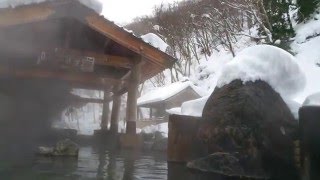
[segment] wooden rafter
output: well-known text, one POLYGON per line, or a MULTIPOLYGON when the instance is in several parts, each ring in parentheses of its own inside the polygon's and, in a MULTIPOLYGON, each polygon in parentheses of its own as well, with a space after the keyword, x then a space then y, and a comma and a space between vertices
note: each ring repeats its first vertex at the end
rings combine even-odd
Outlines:
POLYGON ((133 61, 130 61, 130 59, 125 57, 110 55, 106 55, 102 53, 98 53, 90 51, 82 50, 83 51, 72 49, 60 48, 56 48, 54 51, 54 53, 60 56, 64 56, 83 57, 93 57, 95 60, 95 64, 99 65, 110 66, 115 67, 126 68, 130 69, 133 65, 133 61))
POLYGON ((2 66, 1 68, 0 66, 0 76, 5 77, 21 78, 32 79, 32 78, 37 79, 37 78, 42 79, 57 79, 62 80, 73 83, 77 83, 90 84, 100 86, 108 86, 119 83, 122 81, 116 79, 101 75, 97 75, 90 73, 77 73, 73 72, 57 71, 53 71, 45 69, 14 69, 2 66))
MULTIPOLYGON (((85 22, 88 26, 102 34, 107 37, 136 53, 139 54, 146 59, 159 66, 166 68, 171 67, 175 61, 174 58, 166 54, 146 43, 141 39, 139 39, 131 34, 122 29, 103 18, 103 17, 96 14, 92 14, 87 16, 85 22)), ((78 20, 83 21, 83 20, 79 18, 78 20)))

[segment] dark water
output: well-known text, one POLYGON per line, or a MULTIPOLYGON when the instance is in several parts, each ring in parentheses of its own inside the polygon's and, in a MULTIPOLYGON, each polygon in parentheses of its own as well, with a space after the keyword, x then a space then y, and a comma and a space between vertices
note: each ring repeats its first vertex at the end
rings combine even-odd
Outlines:
POLYGON ((165 153, 150 153, 119 150, 108 150, 104 148, 95 148, 91 146, 86 146, 80 148, 79 158, 62 158, 40 157, 32 155, 26 155, 10 158, 10 160, 1 160, 0 165, 0 179, 4 179, 45 180, 94 179, 119 180, 181 180, 220 180, 221 178, 210 175, 199 174, 196 172, 192 172, 185 168, 185 166, 180 164, 167 164, 165 153))

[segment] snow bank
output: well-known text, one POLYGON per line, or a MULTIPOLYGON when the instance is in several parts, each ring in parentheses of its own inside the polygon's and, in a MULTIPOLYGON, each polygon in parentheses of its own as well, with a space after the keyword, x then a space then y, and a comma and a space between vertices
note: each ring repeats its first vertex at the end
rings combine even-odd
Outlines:
POLYGON ((161 132, 164 137, 168 137, 168 123, 163 123, 161 124, 148 126, 142 129, 141 128, 141 132, 148 133, 148 134, 150 133, 161 132))
POLYGON ((295 99, 297 101, 303 103, 308 96, 315 93, 320 92, 320 83, 316 83, 320 81, 320 67, 315 64, 320 63, 320 50, 319 52, 320 44, 320 21, 315 19, 320 19, 320 14, 315 14, 315 18, 311 19, 306 23, 302 23, 296 26, 295 29, 297 34, 295 40, 291 45, 292 51, 296 53, 296 58, 298 59, 298 63, 303 72, 305 73, 307 78, 306 87, 303 92, 298 95, 295 99))
POLYGON ((150 33, 146 34, 142 36, 141 35, 142 40, 146 42, 147 43, 148 43, 156 48, 160 49, 161 51, 166 52, 166 51, 169 46, 168 44, 163 41, 160 37, 153 33, 150 33))
MULTIPOLYGON (((0 0, 0 8, 9 8, 9 7, 13 8, 24 5, 34 4, 43 2, 48 1, 55 1, 53 0, 0 0)), ((101 14, 103 8, 103 4, 98 0, 77 0, 86 6, 94 10, 98 13, 101 14)))
POLYGON ((296 42, 301 43, 305 42, 307 39, 313 36, 316 36, 320 34, 320 22, 317 20, 314 19, 320 19, 320 14, 315 14, 314 18, 305 23, 297 24, 299 25, 295 26, 296 38, 295 36, 296 42))
POLYGON ((210 96, 207 96, 199 99, 188 101, 183 103, 181 109, 181 114, 184 115, 198 117, 202 117, 202 113, 205 105, 209 97, 210 96))
POLYGON ((185 81, 187 82, 179 82, 173 83, 167 86, 158 88, 154 90, 150 91, 138 99, 138 104, 139 106, 151 103, 163 101, 175 95, 185 89, 189 87, 190 87, 201 96, 201 90, 200 90, 196 87, 189 81, 185 81))
POLYGON ((320 92, 313 94, 307 97, 303 104, 303 106, 320 106, 320 92))
POLYGON ((296 61, 296 58, 289 53, 279 48, 273 46, 267 45, 257 45, 245 49, 238 54, 234 59, 225 66, 219 79, 217 84, 218 88, 230 83, 232 81, 237 79, 241 79, 244 83, 250 81, 262 80, 268 83, 279 93, 284 97, 292 97, 304 89, 306 83, 306 79, 305 75, 301 70, 296 61))

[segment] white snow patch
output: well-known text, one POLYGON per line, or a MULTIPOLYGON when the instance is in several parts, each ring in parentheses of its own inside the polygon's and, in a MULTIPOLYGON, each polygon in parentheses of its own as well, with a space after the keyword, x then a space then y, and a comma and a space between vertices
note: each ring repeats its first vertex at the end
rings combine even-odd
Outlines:
POLYGON ((147 104, 152 103, 163 101, 175 95, 185 89, 189 87, 190 87, 201 96, 201 90, 200 90, 189 81, 185 81, 187 82, 179 82, 173 83, 167 86, 161 87, 154 90, 150 91, 138 99, 138 104, 139 106, 147 104))
MULTIPOLYGON (((291 45, 292 50, 296 53, 296 58, 298 59, 298 63, 303 72, 305 73, 307 78, 306 87, 303 92, 298 95, 295 100, 301 103, 303 103, 307 96, 315 93, 320 91, 320 83, 318 83, 320 78, 320 67, 315 64, 320 63, 320 50, 319 52, 320 44, 320 36, 316 36, 320 34, 320 20, 311 19, 306 23, 301 23, 295 27, 297 35, 296 34, 296 39, 291 45)), ((320 18, 320 14, 315 14, 316 19, 320 18)))
POLYGON ((183 103, 181 109, 181 114, 184 115, 196 117, 202 117, 202 113, 205 105, 209 97, 210 96, 208 96, 194 100, 188 101, 183 103))
POLYGON ((155 31, 160 31, 160 26, 158 25, 154 25, 153 28, 155 31))
POLYGON ((320 92, 313 94, 307 97, 303 104, 303 106, 320 106, 320 92))
POLYGON ((179 107, 175 107, 177 108, 174 108, 166 110, 166 111, 168 114, 172 114, 181 115, 181 108, 179 107))
POLYGON ((141 132, 148 133, 148 134, 157 132, 161 132, 164 137, 168 137, 168 123, 160 123, 162 124, 148 126, 144 128, 141 129, 141 132))
POLYGON ((306 79, 305 75, 301 70, 297 63, 296 58, 289 53, 281 49, 274 46, 266 45, 257 45, 245 49, 238 54, 234 59, 225 66, 219 79, 217 86, 221 87, 228 84, 234 80, 239 79, 245 83, 250 81, 255 82, 253 81, 261 80, 266 82, 270 85, 279 93, 284 97, 292 97, 304 89, 306 83, 306 79))
POLYGON ((302 105, 296 101, 288 99, 284 99, 284 100, 291 112, 297 121, 299 118, 299 110, 302 105))
MULTIPOLYGON (((301 43, 305 42, 309 36, 310 37, 315 36, 320 34, 320 21, 312 19, 308 21, 309 22, 299 24, 295 27, 296 35, 296 42, 301 43)), ((317 14, 313 17, 316 19, 320 19, 320 14, 317 14)))
MULTIPOLYGON (((0 8, 10 8, 8 7, 14 8, 20 6, 26 5, 33 4, 41 3, 47 1, 55 1, 53 0, 0 0, 0 8)), ((98 0, 77 0, 86 6, 96 11, 97 13, 101 14, 103 7, 103 3, 98 0)))
POLYGON ((150 33, 146 34, 142 36, 141 35, 142 40, 146 42, 147 43, 148 43, 156 48, 160 49, 161 51, 166 52, 166 51, 169 46, 167 43, 163 41, 160 37, 153 33, 150 33))

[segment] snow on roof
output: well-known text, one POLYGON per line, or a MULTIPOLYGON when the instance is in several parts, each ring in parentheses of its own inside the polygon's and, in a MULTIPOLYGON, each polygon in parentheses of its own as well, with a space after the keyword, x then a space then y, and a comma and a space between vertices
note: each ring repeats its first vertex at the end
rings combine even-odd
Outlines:
MULTIPOLYGON (((0 0, 0 8, 9 8, 9 7, 13 8, 24 5, 34 4, 41 3, 47 1, 55 1, 53 0, 0 0)), ((96 11, 97 13, 101 14, 103 8, 103 4, 98 0, 78 0, 79 2, 88 7, 96 11)))
POLYGON ((307 97, 303 104, 303 106, 320 106, 320 92, 318 93, 316 93, 311 95, 307 97))
POLYGON ((147 33, 149 34, 142 35, 140 38, 147 43, 148 43, 154 47, 159 49, 164 52, 166 52, 166 51, 169 46, 168 44, 163 41, 160 37, 153 33, 147 33))
POLYGON ((284 97, 291 97, 304 89, 306 83, 306 79, 305 75, 302 71, 297 63, 296 58, 289 53, 281 49, 274 46, 266 45, 258 45, 247 48, 241 52, 231 61, 225 66, 219 79, 217 86, 221 87, 233 81, 233 80, 240 79, 244 82, 260 80, 267 82, 270 85, 279 93, 284 97))
POLYGON ((142 96, 138 99, 138 104, 139 106, 152 103, 159 102, 163 101, 177 94, 187 88, 190 87, 197 93, 201 96, 202 94, 202 92, 189 81, 185 81, 187 82, 179 82, 173 83, 167 86, 161 87, 149 92, 142 96))

